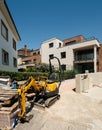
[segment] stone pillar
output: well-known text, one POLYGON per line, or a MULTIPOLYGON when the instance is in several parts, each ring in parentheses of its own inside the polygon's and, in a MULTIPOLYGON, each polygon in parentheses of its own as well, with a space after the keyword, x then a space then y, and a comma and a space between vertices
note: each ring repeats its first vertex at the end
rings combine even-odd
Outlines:
POLYGON ((88 73, 84 73, 86 74, 77 74, 76 77, 76 91, 77 93, 88 92, 88 90, 92 85, 91 86, 92 81, 91 78, 88 73))
POLYGON ((76 77, 76 91, 77 93, 81 93, 83 90, 83 86, 82 88, 83 85, 81 79, 81 74, 77 74, 76 77))
POLYGON ((94 72, 97 72, 97 48, 95 44, 94 49, 94 72))
POLYGON ((99 72, 102 72, 102 44, 100 44, 99 53, 99 72))

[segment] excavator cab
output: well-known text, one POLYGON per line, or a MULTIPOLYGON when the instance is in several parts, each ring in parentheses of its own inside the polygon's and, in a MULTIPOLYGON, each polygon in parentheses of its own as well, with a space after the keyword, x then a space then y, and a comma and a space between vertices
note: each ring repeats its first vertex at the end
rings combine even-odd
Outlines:
POLYGON ((51 80, 53 82, 57 82, 58 83, 59 81, 59 84, 60 82, 59 87, 61 83, 61 65, 60 60, 56 57, 51 57, 53 58, 49 58, 49 72, 50 72, 49 76, 49 80, 51 80), (57 71, 55 72, 54 73, 51 61, 51 60, 55 59, 56 59, 58 63, 59 67, 57 71))
POLYGON ((39 84, 42 86, 44 86, 44 90, 40 93, 37 94, 39 95, 37 95, 34 103, 36 104, 34 105, 38 105, 42 106, 41 105, 45 107, 48 107, 52 105, 56 100, 60 98, 59 92, 59 88, 61 83, 61 68, 60 61, 57 57, 53 57, 53 58, 50 58, 49 61, 49 71, 50 69, 49 77, 43 77, 43 76, 39 78, 40 80, 39 79, 39 84), (57 59, 59 66, 59 68, 58 73, 53 72, 51 61, 51 60, 55 59, 54 58, 57 59))

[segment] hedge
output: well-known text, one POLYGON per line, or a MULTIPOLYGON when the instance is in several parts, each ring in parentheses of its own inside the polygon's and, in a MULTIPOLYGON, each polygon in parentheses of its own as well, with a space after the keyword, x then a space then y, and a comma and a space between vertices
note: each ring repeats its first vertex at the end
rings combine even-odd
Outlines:
POLYGON ((62 74, 61 78, 62 76, 62 80, 70 79, 75 78, 75 75, 79 73, 75 70, 69 70, 62 72, 61 76, 62 74))
MULTIPOLYGON (((37 80, 39 76, 47 76, 50 74, 43 72, 16 72, 4 71, 0 71, 0 76, 10 76, 13 82, 13 80, 15 80, 19 81, 24 80, 26 80, 30 77, 28 76, 32 76, 37 80)), ((78 73, 74 70, 67 70, 69 71, 65 71, 61 73, 62 80, 71 79, 76 77, 74 76, 78 73)))
POLYGON ((5 71, 1 71, 0 69, 0 76, 10 76, 10 77, 12 81, 15 80, 19 81, 23 80, 27 80, 30 76, 32 76, 37 80, 39 76, 43 76, 41 75, 45 76, 49 76, 48 75, 47 73, 35 72, 15 72, 5 71))

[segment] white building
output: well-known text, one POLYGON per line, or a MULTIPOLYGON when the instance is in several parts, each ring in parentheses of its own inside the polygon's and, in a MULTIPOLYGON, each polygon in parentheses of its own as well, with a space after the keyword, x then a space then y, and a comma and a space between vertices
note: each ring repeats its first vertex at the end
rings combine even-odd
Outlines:
POLYGON ((11 15, 6 3, 5 0, 0 0, 0 70, 15 71, 19 70, 17 68, 17 41, 21 40, 20 39, 20 37, 14 22, 11 15))
MULTIPOLYGON (((84 39, 84 38, 78 41, 77 39, 80 37, 82 38, 84 36, 76 36, 75 38, 71 38, 66 40, 66 44, 64 44, 65 40, 64 42, 56 38, 53 38, 49 40, 43 42, 41 46, 41 62, 44 63, 49 63, 49 57, 55 56, 59 58, 63 69, 66 70, 71 70, 75 68, 82 72, 86 71, 84 70, 89 70, 91 72, 96 72, 97 70, 97 59, 98 61, 97 49, 100 46, 98 41, 96 40, 98 39, 94 39, 88 40, 84 39)), ((52 63, 56 68, 58 64, 55 60, 56 60, 57 59, 52 60, 52 63)))
POLYGON ((40 49, 41 53, 41 62, 44 63, 49 63, 49 57, 54 56, 60 57, 59 56, 60 52, 59 54, 59 47, 60 49, 63 45, 63 42, 60 40, 56 38, 51 38, 53 39, 50 39, 46 41, 43 42, 41 46, 41 51, 40 49))

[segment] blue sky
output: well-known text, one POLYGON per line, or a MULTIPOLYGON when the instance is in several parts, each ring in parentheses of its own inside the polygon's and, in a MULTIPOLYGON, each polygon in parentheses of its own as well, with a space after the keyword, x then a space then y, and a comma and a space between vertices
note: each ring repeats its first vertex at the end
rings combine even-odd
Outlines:
POLYGON ((13 18, 19 33, 21 37, 21 41, 19 42, 18 43, 18 49, 23 48, 25 44, 26 44, 29 49, 36 49, 40 48, 42 42, 51 38, 56 37, 62 40, 73 37, 77 35, 82 35, 86 38, 96 37, 100 42, 101 44, 102 42, 102 0, 6 0, 6 2, 13 18))

